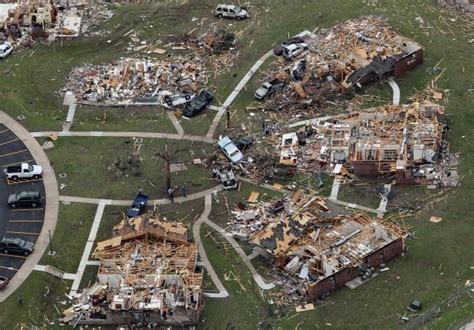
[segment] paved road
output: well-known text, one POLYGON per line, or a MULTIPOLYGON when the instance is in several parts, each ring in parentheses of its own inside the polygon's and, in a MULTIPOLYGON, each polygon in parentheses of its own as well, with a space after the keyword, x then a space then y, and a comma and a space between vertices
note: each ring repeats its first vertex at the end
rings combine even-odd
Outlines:
MULTIPOLYGON (((7 205, 8 196, 23 191, 39 191, 43 197, 45 193, 44 185, 41 179, 33 182, 25 182, 12 184, 8 184, 6 177, 2 171, 0 174, 0 239, 4 237, 18 237, 31 242, 36 242, 43 226, 44 214, 44 207, 24 209, 26 208, 12 209, 7 205)), ((4 125, 0 123, 0 168, 10 165, 15 165, 23 162, 34 163, 33 157, 22 141, 10 130, 4 125)), ((0 251, 0 275, 12 278, 22 266, 26 259, 24 256, 7 255, 0 251)))
MULTIPOLYGON (((8 226, 4 228, 6 234, 13 234, 6 231, 18 231, 12 229, 35 230, 40 230, 39 235, 35 234, 22 234, 31 240, 36 239, 35 251, 26 259, 20 260, 23 258, 2 256, 2 262, 9 258, 12 268, 18 269, 18 271, 13 271, 14 275, 9 284, 4 290, 0 291, 0 302, 2 302, 18 288, 29 275, 37 264, 48 247, 49 241, 49 230, 53 234, 57 221, 59 202, 59 198, 58 187, 55 174, 45 153, 39 144, 24 127, 15 120, 3 112, 0 112, 0 121, 2 127, 7 127, 0 130, 0 137, 4 139, 0 148, 0 165, 6 165, 17 162, 25 162, 30 161, 35 162, 43 167, 43 181, 40 183, 36 183, 36 189, 42 189, 43 195, 45 199, 44 206, 45 210, 12 211, 12 216, 1 219, 9 220, 8 226), (7 152, 2 148, 18 141, 5 140, 9 137, 16 136, 22 145, 21 149, 13 151, 7 152), (27 220, 42 220, 42 227, 37 223, 32 225, 33 222, 12 222, 10 221, 27 220), (43 213, 42 219, 38 216, 43 213), (7 129, 13 133, 8 133, 7 129), (6 137, 1 136, 6 133, 6 137)), ((4 192, 8 194, 8 189, 17 190, 21 190, 21 186, 9 187, 0 187, 4 192)), ((4 204, 0 208, 1 209, 5 208, 4 204)))

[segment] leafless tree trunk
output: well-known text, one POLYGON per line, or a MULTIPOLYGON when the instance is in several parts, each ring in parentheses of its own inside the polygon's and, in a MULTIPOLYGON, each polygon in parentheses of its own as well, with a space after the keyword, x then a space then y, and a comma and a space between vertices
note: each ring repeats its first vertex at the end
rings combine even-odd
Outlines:
POLYGON ((166 187, 166 189, 172 187, 171 178, 171 165, 173 162, 178 160, 177 155, 183 152, 189 150, 192 146, 192 142, 190 145, 184 146, 182 144, 183 141, 187 143, 186 141, 181 140, 173 147, 169 147, 167 141, 163 148, 155 152, 156 156, 157 156, 165 162, 166 187))

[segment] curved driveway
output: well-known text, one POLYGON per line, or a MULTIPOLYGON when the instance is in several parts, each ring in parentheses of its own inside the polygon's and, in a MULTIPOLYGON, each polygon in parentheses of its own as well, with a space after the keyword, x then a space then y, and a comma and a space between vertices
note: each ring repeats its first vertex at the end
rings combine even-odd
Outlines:
POLYGON ((16 135, 17 138, 22 141, 32 156, 35 163, 43 167, 43 180, 45 192, 44 215, 43 226, 36 242, 35 251, 25 261, 14 277, 10 280, 10 284, 2 291, 0 291, 0 302, 2 302, 18 288, 33 270, 35 266, 39 261, 49 245, 49 237, 48 232, 54 233, 58 216, 59 198, 58 187, 55 174, 45 153, 40 145, 32 135, 21 125, 15 120, 3 112, 0 112, 0 122, 16 135))

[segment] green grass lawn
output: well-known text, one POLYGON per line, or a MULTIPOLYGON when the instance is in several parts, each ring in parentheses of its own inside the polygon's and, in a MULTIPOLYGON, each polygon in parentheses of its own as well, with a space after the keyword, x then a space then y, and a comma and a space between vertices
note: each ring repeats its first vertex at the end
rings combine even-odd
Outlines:
POLYGON ((378 193, 373 190, 377 187, 376 182, 359 182, 354 185, 348 184, 341 184, 338 195, 338 200, 339 200, 356 204, 370 208, 375 209, 379 207, 381 200, 378 193))
POLYGON ((93 222, 96 211, 96 205, 82 204, 71 204, 67 205, 60 203, 58 222, 52 238, 53 248, 56 252, 56 256, 48 256, 46 251, 39 263, 43 265, 51 265, 70 273, 76 273, 83 251, 85 245, 93 222))
MULTIPOLYGON (((464 176, 461 184, 449 198, 416 220, 408 220, 417 239, 408 241, 407 254, 388 263, 389 271, 354 290, 343 289, 335 292, 324 305, 313 311, 294 315, 294 306, 288 306, 288 313, 279 318, 274 316, 266 301, 262 299, 251 278, 236 254, 205 236, 207 228, 203 227, 204 242, 208 255, 221 278, 230 271, 237 275, 241 283, 231 279, 223 283, 232 295, 226 299, 206 299, 200 328, 217 329, 255 329, 260 322, 271 327, 286 329, 312 329, 316 327, 351 328, 391 329, 403 326, 397 315, 405 313, 405 306, 414 298, 420 299, 426 308, 436 305, 467 280, 474 277, 471 261, 474 257, 471 208, 474 195, 474 182, 471 169, 474 162, 471 140, 474 132, 473 100, 468 92, 474 85, 473 45, 469 44, 462 19, 437 8, 435 0, 382 0, 374 1, 332 0, 310 1, 252 0, 252 19, 240 22, 228 20, 224 23, 236 32, 244 30, 239 38, 239 56, 235 65, 209 80, 209 87, 216 92, 216 104, 222 103, 248 69, 277 42, 302 31, 331 26, 339 21, 364 15, 384 15, 395 29, 424 45, 425 64, 397 80, 404 101, 436 76, 428 70, 443 59, 440 66, 447 69, 438 84, 447 91, 445 100, 451 131, 450 141, 452 150, 461 153, 460 173, 464 176), (434 28, 422 31, 414 19, 419 15, 434 28), (426 221, 432 214, 443 217, 442 223, 434 224, 426 221)), ((67 112, 58 93, 63 86, 64 79, 73 67, 85 62, 102 63, 123 56, 129 40, 122 36, 133 28, 139 31, 142 40, 162 39, 169 34, 179 35, 196 27, 199 21, 193 22, 192 17, 210 17, 206 24, 213 21, 209 11, 221 0, 190 0, 183 8, 175 3, 160 8, 155 4, 123 6, 118 8, 114 17, 105 26, 112 31, 111 36, 81 39, 50 45, 36 44, 33 49, 20 50, 0 63, 0 109, 13 116, 26 115, 22 123, 28 130, 59 130, 67 112), (143 13, 149 18, 147 24, 140 17, 143 13)), ((112 181, 105 168, 116 156, 128 153, 131 147, 124 139, 92 138, 60 138, 48 155, 57 174, 64 172, 69 176, 58 181, 67 185, 61 194, 89 197, 132 199, 138 186, 143 186, 152 197, 164 197, 149 182, 163 190, 162 167, 151 156, 153 148, 162 145, 163 141, 145 142, 143 151, 144 163, 144 177, 127 177, 112 181)), ((18 308, 16 293, 1 304, 0 319, 3 328, 12 329, 19 325, 53 328, 45 318, 51 320, 58 315, 53 305, 62 302, 68 285, 47 274, 34 272, 17 292, 24 297, 24 305, 18 308), (51 287, 50 299, 43 298, 45 284, 51 287)), ((100 110, 82 113, 78 108, 78 121, 85 123, 82 129, 107 130, 153 129, 153 112, 139 115, 135 124, 111 115, 106 125, 97 123, 103 114, 100 110)), ((253 101, 253 90, 260 82, 258 73, 233 106, 233 128, 239 128, 241 122, 251 127, 255 125, 248 111, 241 111, 253 101)), ((189 171, 173 175, 173 183, 188 182, 190 193, 202 190, 213 185, 207 170, 189 165, 189 171)), ((445 317, 432 323, 433 328, 453 327, 472 318, 474 312, 473 303, 467 302, 447 312, 445 317)), ((206 116, 180 120, 187 134, 205 134, 215 113, 208 110, 206 116)), ((82 224, 72 221, 65 229, 59 221, 53 240, 65 240, 72 226, 82 232, 87 225, 84 219, 82 224)), ((213 204, 212 220, 224 225, 228 214, 222 196, 218 205, 213 204)), ((240 192, 227 193, 230 208, 239 200, 246 199, 254 187, 243 185, 240 192)), ((55 265, 74 270, 71 260, 81 253, 83 246, 78 245, 55 265)), ((81 210, 60 211, 78 221, 94 213, 82 204, 81 210)), ((377 85, 367 91, 384 99, 391 99, 386 85, 377 85)), ((210 150, 199 144, 198 153, 204 155, 210 150)), ((189 161, 192 156, 187 154, 184 160, 189 161)))
MULTIPOLYGON (((58 177, 59 184, 66 184, 65 188, 61 190, 61 194, 88 197, 120 199, 134 199, 138 187, 142 187, 151 198, 165 198, 165 192, 166 178, 164 170, 165 163, 155 155, 156 151, 164 147, 166 141, 161 139, 144 139, 140 154, 142 158, 142 174, 137 176, 133 174, 129 167, 121 177, 115 177, 116 171, 108 172, 107 168, 118 156, 126 162, 133 149, 133 139, 115 138, 92 138, 61 138, 55 141, 55 147, 47 151, 48 156, 58 177), (67 178, 63 179, 59 178, 59 173, 67 173, 67 178)), ((191 144, 187 141, 173 141, 168 143, 171 151, 177 145, 181 148, 190 148, 176 156, 176 160, 183 161, 188 169, 184 171, 172 173, 172 185, 181 186, 183 183, 187 185, 189 194, 201 191, 216 185, 214 181, 210 179, 210 172, 201 165, 195 165, 191 162, 193 158, 205 157, 210 150, 214 150, 213 146, 195 142, 191 144)))
POLYGON ((176 130, 166 114, 166 110, 160 107, 150 107, 132 106, 124 108, 120 107, 111 107, 107 108, 101 107, 78 106, 75 115, 74 124, 71 130, 78 131, 121 131, 144 132, 155 132, 177 134, 176 130))
POLYGON ((266 306, 247 268, 243 263, 237 253, 230 249, 225 249, 223 245, 215 243, 224 240, 219 234, 211 229, 207 226, 203 224, 201 233, 202 241, 210 261, 226 289, 230 293, 230 298, 220 299, 205 299, 205 305, 198 328, 207 329, 257 329, 259 324, 266 316, 266 306))
POLYGON ((68 293, 71 282, 61 280, 49 274, 41 272, 34 271, 15 293, 10 296, 3 302, 0 311, 1 329, 30 329, 33 325, 40 329, 52 329, 65 328, 59 326, 57 320, 61 315, 57 310, 61 312, 68 307, 69 303, 68 298, 64 295, 68 293), (24 303, 19 306, 18 301, 20 295, 24 303), (47 286, 49 289, 49 295, 45 296, 47 286))

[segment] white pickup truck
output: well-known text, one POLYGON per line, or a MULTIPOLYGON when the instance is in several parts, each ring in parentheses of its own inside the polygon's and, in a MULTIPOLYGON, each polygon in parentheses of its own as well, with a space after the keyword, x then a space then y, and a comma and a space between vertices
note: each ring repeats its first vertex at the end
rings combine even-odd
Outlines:
POLYGON ((8 179, 15 180, 29 178, 39 179, 42 175, 42 167, 38 165, 32 165, 25 163, 21 163, 20 165, 14 166, 10 166, 5 168, 4 171, 8 179))

